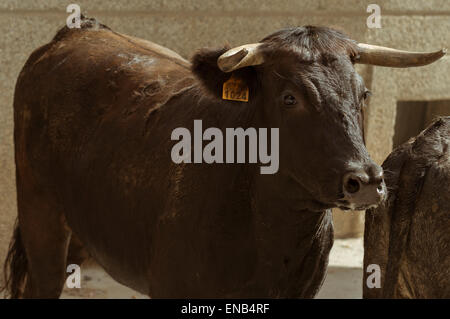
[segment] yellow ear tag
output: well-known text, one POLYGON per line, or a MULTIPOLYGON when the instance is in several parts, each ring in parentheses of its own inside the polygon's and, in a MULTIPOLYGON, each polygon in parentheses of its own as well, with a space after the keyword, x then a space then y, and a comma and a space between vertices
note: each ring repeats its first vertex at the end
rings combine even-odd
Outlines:
POLYGON ((233 74, 230 79, 223 83, 223 93, 222 98, 225 100, 230 100, 248 102, 249 94, 249 90, 247 86, 243 80, 236 78, 235 78, 233 74))

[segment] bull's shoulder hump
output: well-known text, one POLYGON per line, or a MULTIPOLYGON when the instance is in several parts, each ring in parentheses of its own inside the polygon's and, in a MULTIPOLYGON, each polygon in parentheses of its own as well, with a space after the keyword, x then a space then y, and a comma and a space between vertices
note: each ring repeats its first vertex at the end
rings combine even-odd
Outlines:
POLYGON ((104 25, 99 23, 96 19, 89 19, 83 17, 80 28, 69 28, 66 26, 59 30, 50 44, 51 46, 58 46, 62 43, 70 45, 71 44, 79 45, 80 44, 86 44, 93 45, 97 44, 111 46, 123 51, 128 51, 133 52, 138 51, 142 54, 150 56, 159 59, 164 59, 172 62, 186 69, 190 69, 191 65, 189 61, 183 58, 181 55, 170 49, 147 40, 116 32, 104 25))
POLYGON ((170 60, 188 68, 190 68, 190 62, 174 51, 168 48, 162 46, 150 41, 119 33, 115 33, 118 35, 129 41, 131 43, 151 52, 156 55, 170 60))

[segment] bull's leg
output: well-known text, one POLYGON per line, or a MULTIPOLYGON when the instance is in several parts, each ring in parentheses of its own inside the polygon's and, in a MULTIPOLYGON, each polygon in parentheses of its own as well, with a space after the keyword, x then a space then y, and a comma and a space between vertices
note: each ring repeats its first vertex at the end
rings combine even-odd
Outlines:
POLYGON ((41 198, 33 197, 37 200, 19 200, 19 227, 26 256, 28 265, 27 277, 24 298, 58 298, 61 294, 66 277, 66 261, 71 232, 66 225, 64 216, 55 209, 57 208, 41 198))
POLYGON ((88 259, 90 255, 84 247, 82 243, 74 233, 72 233, 68 250, 67 261, 66 265, 75 264, 81 267, 84 261, 88 259))

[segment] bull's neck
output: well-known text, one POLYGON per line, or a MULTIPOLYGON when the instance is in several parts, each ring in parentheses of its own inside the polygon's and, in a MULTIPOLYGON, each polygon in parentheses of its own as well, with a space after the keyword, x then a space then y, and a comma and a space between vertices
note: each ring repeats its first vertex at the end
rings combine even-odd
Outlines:
MULTIPOLYGON (((274 174, 261 175, 261 167, 267 165, 260 162, 258 157, 258 163, 254 164, 224 164, 223 169, 217 168, 217 176, 218 180, 227 180, 233 183, 237 183, 242 191, 242 187, 248 187, 248 193, 252 198, 261 203, 267 203, 267 205, 263 204, 257 209, 264 209, 264 207, 271 207, 270 203, 278 202, 277 209, 283 209, 297 211, 308 210, 316 213, 324 211, 326 207, 317 206, 311 201, 311 197, 307 190, 303 189, 297 182, 281 171, 284 163, 279 163, 281 169, 274 174)), ((272 127, 270 122, 274 121, 264 111, 264 102, 256 100, 251 100, 247 103, 243 102, 227 101, 214 97, 203 97, 196 104, 195 118, 203 120, 203 129, 213 126, 219 128, 224 134, 227 128, 254 128, 258 131, 262 127, 269 131, 272 127)), ((270 144, 270 138, 266 141, 270 144)))

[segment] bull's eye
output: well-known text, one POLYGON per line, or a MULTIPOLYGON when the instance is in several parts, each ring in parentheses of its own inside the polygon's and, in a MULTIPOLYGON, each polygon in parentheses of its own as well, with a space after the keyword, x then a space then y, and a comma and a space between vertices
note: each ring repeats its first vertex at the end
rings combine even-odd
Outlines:
POLYGON ((297 102, 294 96, 292 95, 285 95, 284 98, 284 104, 288 106, 292 106, 296 104, 297 102))
POLYGON ((369 98, 372 94, 372 92, 367 89, 366 89, 363 94, 363 99, 365 100, 369 98))

